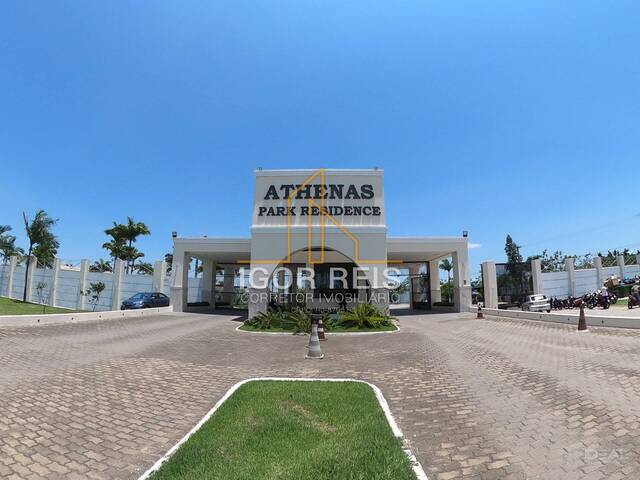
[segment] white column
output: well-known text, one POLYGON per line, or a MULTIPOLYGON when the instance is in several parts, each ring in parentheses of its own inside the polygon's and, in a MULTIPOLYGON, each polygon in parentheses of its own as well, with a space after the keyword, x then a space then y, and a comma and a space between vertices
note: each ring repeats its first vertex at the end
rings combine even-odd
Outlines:
POLYGON ((184 312, 187 306, 188 282, 188 266, 190 258, 187 253, 180 249, 174 249, 172 268, 172 284, 170 294, 170 302, 174 312, 184 312))
POLYGON ((574 266, 575 257, 567 257, 565 260, 565 271, 567 272, 568 290, 568 295, 574 297, 576 296, 576 291, 575 264, 574 266))
POLYGON ((431 303, 432 305, 436 302, 442 302, 441 292, 440 277, 439 260, 429 261, 429 268, 430 290, 431 303))
POLYGON ((55 257, 52 272, 51 283, 49 299, 49 305, 55 306, 57 297, 57 291, 59 272, 60 274, 61 260, 55 257))
MULTIPOLYGON (((357 270, 357 276, 355 279, 356 285, 359 287, 365 287, 367 283, 366 274, 366 270, 357 270)), ((358 303, 366 303, 367 299, 367 290, 364 288, 358 289, 357 293, 358 303)), ((368 267, 362 262, 356 266, 363 269, 368 267)), ((373 290, 373 284, 372 286, 370 282, 370 294, 373 290)), ((307 268, 313 268, 315 266, 307 264, 307 268)))
POLYGON ((471 306, 471 293, 470 276, 468 262, 468 253, 466 248, 452 253, 452 257, 454 270, 454 305, 455 311, 460 312, 468 311, 471 306))
POLYGON ((81 261, 80 270, 78 290, 78 294, 76 306, 77 310, 84 310, 86 307, 86 296, 82 294, 87 288, 87 273, 89 270, 89 259, 82 259, 81 261))
POLYGON ((600 288, 603 285, 604 281, 602 268, 602 257, 598 255, 594 258, 594 264, 596 272, 596 288, 600 288))
POLYGON ((248 314, 248 318, 252 318, 259 313, 266 313, 268 309, 268 289, 248 288, 249 295, 248 314))
POLYGON ((277 266, 277 264, 251 264, 250 269, 250 279, 248 293, 249 293, 248 306, 248 318, 253 318, 257 313, 267 312, 269 303, 269 291, 267 279, 269 279, 277 266), (259 275, 255 272, 264 270, 266 273, 259 275), (265 288, 257 288, 262 286, 265 282, 265 288))
POLYGON ((543 294, 543 281, 541 265, 541 259, 535 259, 531 261, 531 267, 533 286, 533 294, 543 294))
MULTIPOLYGON (((235 276, 235 265, 225 265, 224 268, 223 293, 223 298, 231 307, 232 305, 234 296, 235 276)), ((283 280, 284 278, 284 271, 283 273, 283 280)))
POLYGON ((482 262, 482 273, 484 305, 485 308, 498 308, 498 297, 497 282, 496 265, 494 261, 482 262))
POLYGON ((625 277, 625 260, 624 255, 618 255, 616 258, 618 267, 620 272, 619 274, 621 282, 625 277))
POLYGON ((201 298, 203 302, 208 302, 212 308, 215 308, 215 286, 216 266, 212 259, 204 259, 203 264, 201 298))
POLYGON ((640 254, 639 252, 636 256, 636 264, 639 265, 640 265, 640 254))
POLYGON ((28 271, 26 281, 26 302, 32 302, 32 292, 33 276, 34 272, 37 267, 37 259, 35 256, 31 256, 29 262, 28 271))
POLYGON ((121 259, 117 259, 114 266, 113 270, 112 285, 112 299, 111 310, 119 310, 121 302, 121 285, 124 267, 124 263, 121 259))
POLYGON ((9 271, 7 281, 7 285, 5 294, 7 298, 12 298, 13 290, 13 283, 15 271, 18 261, 18 256, 11 256, 9 260, 9 271))
POLYGON ((153 272, 152 289, 155 292, 163 292, 165 280, 166 272, 166 262, 160 260, 154 262, 153 272))

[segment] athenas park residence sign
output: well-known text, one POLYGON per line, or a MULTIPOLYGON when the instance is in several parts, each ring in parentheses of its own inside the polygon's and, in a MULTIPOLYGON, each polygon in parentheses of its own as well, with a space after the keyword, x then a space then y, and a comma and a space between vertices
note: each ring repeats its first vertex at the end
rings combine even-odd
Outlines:
POLYGON ((263 197, 263 201, 300 200, 312 200, 311 204, 305 205, 260 205, 257 212, 258 216, 317 216, 321 214, 335 216, 381 216, 381 206, 364 204, 363 200, 374 200, 376 193, 373 184, 350 184, 336 183, 320 184, 316 183, 300 184, 281 184, 269 184, 263 197), (342 203, 339 205, 325 205, 325 200, 342 203), (345 204, 347 201, 354 201, 353 204, 345 204))

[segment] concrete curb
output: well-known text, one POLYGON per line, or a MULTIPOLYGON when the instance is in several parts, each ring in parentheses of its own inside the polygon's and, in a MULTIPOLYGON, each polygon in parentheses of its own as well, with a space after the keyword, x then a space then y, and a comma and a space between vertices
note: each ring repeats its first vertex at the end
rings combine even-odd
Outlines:
POLYGON ((244 384, 255 381, 287 381, 294 382, 298 381, 307 382, 317 381, 326 382, 348 382, 363 383, 372 388, 380 406, 384 413, 394 436, 400 440, 402 448, 408 459, 416 476, 417 480, 429 480, 421 465, 410 449, 409 444, 395 420, 391 412, 388 404, 380 389, 375 385, 363 380, 347 378, 314 378, 302 377, 298 378, 292 377, 255 377, 240 381, 231 387, 223 396, 187 434, 183 437, 172 447, 155 463, 140 476, 137 480, 146 480, 186 442, 195 432, 201 428, 233 393, 244 384))
MULTIPOLYGON (((483 308, 482 310, 485 316, 501 317, 557 323, 571 325, 577 327, 579 316, 559 313, 545 313, 483 308)), ((640 329, 640 318, 617 316, 605 316, 589 315, 587 311, 587 325, 590 326, 619 328, 640 329)))
POLYGON ((172 313, 172 307, 157 307, 153 308, 134 310, 122 310, 108 311, 53 314, 27 315, 8 315, 0 316, 0 328, 5 327, 21 327, 30 326, 53 325, 83 322, 95 320, 105 320, 125 318, 141 317, 155 314, 172 313))

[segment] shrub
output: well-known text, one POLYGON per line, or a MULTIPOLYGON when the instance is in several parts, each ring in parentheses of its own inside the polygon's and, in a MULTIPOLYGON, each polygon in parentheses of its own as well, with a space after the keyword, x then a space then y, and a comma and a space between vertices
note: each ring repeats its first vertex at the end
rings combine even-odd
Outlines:
POLYGON ((90 287, 87 290, 79 292, 83 295, 88 297, 88 301, 92 306, 92 311, 95 311, 97 305, 98 305, 102 292, 105 290, 106 286, 103 282, 96 282, 90 283, 90 287))
POLYGON ((291 330, 295 333, 306 332, 310 332, 311 328, 311 319, 308 313, 301 309, 271 310, 259 313, 251 319, 246 321, 245 324, 261 329, 280 328, 291 330))
POLYGON ((292 311, 285 314, 286 321, 288 321, 293 327, 294 333, 311 332, 311 317, 305 310, 301 309, 297 309, 292 311))
POLYGON ((352 310, 340 312, 337 320, 335 324, 345 327, 372 328, 388 327, 393 325, 393 318, 383 311, 374 305, 367 303, 362 303, 355 306, 352 310))
POLYGON ((263 329, 268 329, 272 327, 279 326, 281 322, 282 313, 280 312, 270 310, 266 312, 261 312, 257 314, 252 318, 246 321, 245 323, 252 326, 263 329))

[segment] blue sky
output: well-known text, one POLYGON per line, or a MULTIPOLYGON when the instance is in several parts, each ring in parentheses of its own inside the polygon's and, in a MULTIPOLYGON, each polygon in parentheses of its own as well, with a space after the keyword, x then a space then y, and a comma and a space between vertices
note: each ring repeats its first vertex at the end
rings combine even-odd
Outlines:
POLYGON ((639 160, 640 154, 640 5, 633 1, 407 1, 399 2, 205 1, 153 2, 5 2, 0 21, 0 223, 13 225, 22 244, 21 212, 43 208, 59 219, 60 257, 71 259, 105 257, 103 229, 129 215, 148 224, 153 234, 138 244, 151 261, 170 250, 170 231, 184 235, 249 236, 254 168, 383 167, 389 234, 396 235, 457 236, 465 228, 479 248, 471 250, 472 272, 483 259, 502 259, 505 234, 511 233, 526 255, 548 248, 577 253, 625 246, 640 248, 639 160))

